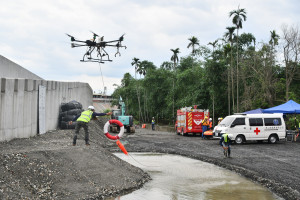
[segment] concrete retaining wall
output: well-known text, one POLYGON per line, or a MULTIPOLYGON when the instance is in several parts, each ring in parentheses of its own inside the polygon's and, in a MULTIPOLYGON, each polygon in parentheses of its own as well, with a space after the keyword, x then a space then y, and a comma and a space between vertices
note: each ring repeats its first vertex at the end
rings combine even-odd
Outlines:
POLYGON ((39 80, 43 80, 42 78, 33 73, 19 65, 4 57, 0 55, 0 78, 21 78, 39 80))
POLYGON ((92 98, 93 92, 89 84, 77 82, 63 82, 27 79, 16 79, 0 78, 0 86, 1 90, 0 97, 0 141, 8 141, 15 138, 27 138, 36 135, 38 132, 38 93, 39 85, 42 85, 46 87, 45 111, 46 125, 46 131, 56 129, 58 126, 58 120, 60 104, 74 100, 80 102, 83 106, 85 108, 92 104, 92 98))

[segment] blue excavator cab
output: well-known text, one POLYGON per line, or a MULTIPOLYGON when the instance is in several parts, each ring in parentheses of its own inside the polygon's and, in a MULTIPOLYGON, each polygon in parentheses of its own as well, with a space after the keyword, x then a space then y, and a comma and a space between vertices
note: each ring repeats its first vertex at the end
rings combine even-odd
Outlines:
MULTIPOLYGON (((125 104, 120 96, 119 104, 121 109, 116 109, 112 110, 112 114, 111 118, 113 119, 117 119, 118 120, 123 124, 125 129, 126 129, 127 133, 133 133, 135 132, 135 128, 133 124, 133 116, 129 115, 125 115, 125 111, 126 109, 125 104)), ((118 129, 119 131, 119 127, 116 125, 111 125, 111 131, 113 132, 117 132, 118 129)))

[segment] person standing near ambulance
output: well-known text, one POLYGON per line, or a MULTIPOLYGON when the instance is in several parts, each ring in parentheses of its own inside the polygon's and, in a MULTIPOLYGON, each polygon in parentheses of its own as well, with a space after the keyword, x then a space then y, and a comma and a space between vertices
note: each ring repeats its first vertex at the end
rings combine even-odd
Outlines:
POLYGON ((68 123, 71 124, 75 121, 77 122, 75 127, 75 131, 73 139, 73 146, 77 145, 76 144, 77 136, 78 135, 81 128, 83 128, 85 132, 85 142, 87 146, 90 145, 89 142, 88 124, 89 123, 91 119, 95 118, 97 116, 111 115, 112 114, 111 112, 105 113, 97 113, 96 114, 95 109, 93 106, 89 106, 87 110, 84 111, 80 114, 76 116, 73 120, 68 123))
POLYGON ((209 118, 209 130, 212 130, 212 118, 209 118))
POLYGON ((219 119, 218 117, 218 124, 220 124, 223 119, 221 116, 219 119))
POLYGON ((225 133, 225 134, 222 135, 219 142, 220 146, 222 146, 224 151, 224 156, 225 154, 225 148, 228 148, 228 157, 230 157, 230 155, 231 151, 230 146, 232 142, 231 137, 232 139, 232 135, 230 134, 225 133))
POLYGON ((206 115, 202 122, 202 139, 205 139, 204 132, 208 130, 207 129, 209 125, 209 121, 207 116, 206 115))

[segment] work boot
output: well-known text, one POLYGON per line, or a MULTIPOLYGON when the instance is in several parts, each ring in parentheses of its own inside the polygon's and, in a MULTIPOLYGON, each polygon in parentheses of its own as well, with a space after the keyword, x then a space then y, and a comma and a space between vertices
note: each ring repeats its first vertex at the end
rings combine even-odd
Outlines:
POLYGON ((86 146, 90 146, 90 144, 88 143, 86 143, 86 146))
POLYGON ((77 145, 73 143, 72 145, 75 146, 77 145))

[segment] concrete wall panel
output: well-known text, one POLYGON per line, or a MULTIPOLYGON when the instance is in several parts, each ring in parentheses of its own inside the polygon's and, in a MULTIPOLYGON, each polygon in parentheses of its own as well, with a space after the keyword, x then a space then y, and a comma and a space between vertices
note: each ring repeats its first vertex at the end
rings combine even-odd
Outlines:
POLYGON ((59 110, 61 103, 65 103, 74 100, 79 102, 82 104, 84 109, 91 105, 92 105, 92 98, 93 92, 88 83, 72 82, 73 83, 65 82, 25 79, 14 79, 0 78, 0 86, 1 90, 0 95, 0 141, 8 141, 15 138, 27 138, 36 135, 38 132, 38 86, 42 85, 46 87, 46 106, 45 110, 46 124, 46 131, 52 130, 58 127, 59 110))

